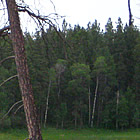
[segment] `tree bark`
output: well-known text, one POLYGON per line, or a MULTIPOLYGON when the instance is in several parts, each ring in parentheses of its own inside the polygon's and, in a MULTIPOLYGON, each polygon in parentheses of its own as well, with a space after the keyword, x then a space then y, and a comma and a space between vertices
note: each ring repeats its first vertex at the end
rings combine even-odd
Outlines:
POLYGON ((119 100, 119 95, 120 97, 119 93, 119 89, 116 94, 117 95, 116 106, 116 117, 117 115, 116 120, 116 129, 118 129, 118 112, 119 100))
POLYGON ((77 116, 75 114, 75 120, 74 118, 75 124, 75 128, 77 128, 77 116))
POLYGON ((29 134, 29 138, 33 140, 42 140, 41 132, 40 130, 39 121, 37 115, 34 99, 33 94, 32 86, 30 81, 29 72, 27 64, 27 60, 25 52, 24 43, 24 39, 22 31, 20 26, 20 22, 18 13, 18 9, 15 0, 6 0, 6 5, 7 5, 9 21, 10 21, 11 37, 12 42, 15 55, 15 59, 18 76, 18 78, 20 89, 22 94, 22 98, 24 106, 24 109, 26 117, 27 125, 29 134))
POLYGON ((90 102, 91 104, 90 97, 90 93, 91 95, 90 90, 90 86, 89 89, 89 96, 88 94, 89 98, 88 96, 89 100, 89 125, 90 127, 91 118, 90 120, 91 116, 91 107, 90 102))
POLYGON ((91 127, 93 127, 93 122, 94 118, 95 114, 94 116, 95 112, 96 102, 98 89, 99 81, 98 77, 97 75, 96 84, 95 95, 94 99, 93 108, 91 122, 91 127))

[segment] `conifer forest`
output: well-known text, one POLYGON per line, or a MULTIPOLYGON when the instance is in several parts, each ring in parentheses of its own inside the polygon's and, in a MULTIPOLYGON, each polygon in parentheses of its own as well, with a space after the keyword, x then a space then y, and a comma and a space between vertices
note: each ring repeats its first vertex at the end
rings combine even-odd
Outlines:
MULTIPOLYGON (((88 23, 86 28, 79 25, 72 27, 64 20, 61 29, 57 30, 50 26, 46 30, 38 31, 32 34, 27 32, 24 33, 25 46, 30 76, 34 94, 35 102, 37 109, 37 113, 42 127, 53 126, 57 128, 78 128, 91 127, 100 128, 115 129, 140 128, 140 47, 140 32, 138 28, 133 25, 130 26, 122 22, 120 17, 114 26, 110 18, 109 18, 104 31, 100 29, 100 25, 96 19, 94 23, 88 23)), ((21 94, 18 82, 16 66, 14 59, 14 55, 11 40, 7 37, 0 37, 0 129, 5 128, 21 128, 26 127, 26 122, 21 94)))

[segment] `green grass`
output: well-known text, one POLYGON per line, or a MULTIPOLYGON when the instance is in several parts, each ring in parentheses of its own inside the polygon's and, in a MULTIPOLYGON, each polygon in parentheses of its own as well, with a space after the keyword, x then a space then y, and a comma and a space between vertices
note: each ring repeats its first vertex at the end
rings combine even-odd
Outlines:
MULTIPOLYGON (((43 139, 46 140, 140 140, 140 129, 136 129, 124 131, 115 131, 111 130, 95 129, 87 129, 69 130, 64 130, 52 128, 48 128, 50 129, 42 130, 43 139)), ((28 134, 26 130, 18 129, 12 129, 10 130, 0 131, 0 140, 23 140, 28 137, 28 134)))

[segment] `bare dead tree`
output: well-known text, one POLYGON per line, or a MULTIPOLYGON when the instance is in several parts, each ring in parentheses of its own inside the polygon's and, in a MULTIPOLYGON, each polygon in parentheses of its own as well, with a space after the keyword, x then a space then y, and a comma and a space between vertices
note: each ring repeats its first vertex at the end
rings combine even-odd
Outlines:
MULTIPOLYGON (((24 39, 22 31, 20 26, 19 13, 20 12, 26 12, 42 29, 45 23, 46 24, 47 24, 54 28, 54 29, 63 40, 64 40, 62 36, 58 32, 56 27, 51 20, 57 21, 56 20, 55 18, 50 18, 50 17, 52 14, 56 16, 58 19, 58 17, 63 18, 56 13, 52 13, 47 16, 43 16, 38 13, 39 14, 35 14, 25 3, 18 6, 15 0, 5 0, 8 12, 9 22, 10 25, 0 30, 0 36, 4 35, 2 34, 7 34, 7 33, 10 29, 10 38, 12 41, 13 48, 15 56, 14 56, 16 64, 17 70, 18 79, 20 88, 22 95, 22 99, 24 107, 25 115, 26 115, 26 119, 29 135, 29 139, 36 140, 42 140, 41 132, 40 130, 40 126, 36 110, 35 102, 34 100, 32 87, 30 79, 29 72, 28 68, 26 55, 24 45, 24 39)), ((1 63, 10 58, 10 57, 1 61, 1 63)), ((21 105, 17 110, 21 108, 23 106, 21 105)), ((13 58, 12 55, 11 58, 13 58)))
POLYGON ((24 43, 24 39, 22 31, 20 26, 20 22, 19 17, 17 4, 16 4, 15 0, 6 0, 6 2, 8 13, 9 20, 10 24, 11 34, 10 34, 13 46, 13 48, 15 55, 15 59, 17 71, 19 84, 22 95, 22 100, 23 102, 26 119, 29 135, 29 139, 36 140, 42 140, 42 138, 39 121, 38 118, 35 104, 32 87, 30 79, 26 56, 25 52, 24 43))

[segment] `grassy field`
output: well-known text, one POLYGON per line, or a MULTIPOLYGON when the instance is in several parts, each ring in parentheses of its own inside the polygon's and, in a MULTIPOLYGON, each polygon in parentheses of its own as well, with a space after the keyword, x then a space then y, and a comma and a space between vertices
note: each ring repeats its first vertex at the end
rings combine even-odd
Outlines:
MULTIPOLYGON (((140 140, 140 129, 131 130, 123 131, 104 130, 98 129, 87 129, 69 130, 64 130, 52 128, 48 128, 50 129, 42 130, 43 140, 140 140)), ((28 135, 27 131, 19 129, 12 129, 10 130, 0 131, 0 140, 23 140, 28 137, 28 135)))

